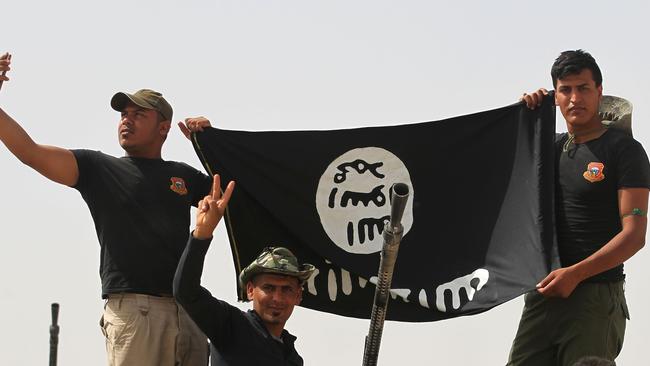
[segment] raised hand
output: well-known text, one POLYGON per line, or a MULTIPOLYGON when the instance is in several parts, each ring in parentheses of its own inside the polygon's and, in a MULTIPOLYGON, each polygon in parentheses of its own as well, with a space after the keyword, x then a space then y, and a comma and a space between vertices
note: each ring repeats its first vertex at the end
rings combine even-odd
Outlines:
POLYGON ((543 88, 538 89, 538 90, 531 93, 525 93, 520 97, 519 101, 524 101, 529 109, 534 109, 541 106, 544 96, 548 95, 548 91, 543 88))
POLYGON ((7 53, 6 53, 1 56, 0 57, 0 87, 1 89, 3 81, 8 81, 9 79, 6 75, 7 71, 11 70, 10 69, 11 59, 11 54, 7 53))
POLYGON ((207 239, 212 237, 214 230, 225 213, 226 208, 235 186, 235 182, 231 181, 227 186, 225 192, 221 196, 220 181, 220 177, 218 174, 213 176, 213 183, 211 193, 199 202, 196 219, 196 227, 193 233, 193 236, 198 239, 207 239))
POLYGON ((192 132, 198 132, 202 131, 206 127, 210 127, 211 125, 210 121, 206 118, 202 116, 199 117, 187 118, 182 122, 178 122, 178 125, 181 131, 186 137, 186 138, 190 139, 192 132))

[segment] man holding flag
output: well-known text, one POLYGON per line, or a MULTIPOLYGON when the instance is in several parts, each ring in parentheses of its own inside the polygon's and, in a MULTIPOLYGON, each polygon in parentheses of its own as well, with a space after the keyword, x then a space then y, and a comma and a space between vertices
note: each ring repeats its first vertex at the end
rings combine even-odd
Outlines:
MULTIPOLYGON (((555 184, 556 228, 561 267, 551 272, 538 283, 537 290, 527 294, 521 322, 511 350, 508 365, 542 366, 555 365, 571 365, 583 356, 598 356, 613 361, 622 349, 626 322, 629 316, 624 294, 624 282, 623 263, 644 246, 647 223, 648 194, 650 186, 650 165, 643 147, 627 133, 614 128, 606 128, 598 111, 602 95, 602 74, 593 57, 584 50, 562 52, 550 69, 555 90, 555 101, 566 122, 568 133, 557 135, 555 143, 555 184)), ((534 93, 523 95, 522 99, 531 110, 540 105, 548 91, 541 89, 534 93)))

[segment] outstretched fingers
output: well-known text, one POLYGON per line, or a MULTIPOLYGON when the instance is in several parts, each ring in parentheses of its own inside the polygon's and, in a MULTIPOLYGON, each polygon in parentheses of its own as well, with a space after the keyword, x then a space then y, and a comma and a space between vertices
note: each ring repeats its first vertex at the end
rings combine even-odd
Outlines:
POLYGON ((235 181, 230 181, 227 186, 225 191, 224 192, 223 196, 220 201, 220 206, 225 207, 228 203, 233 192, 235 185, 235 181))
POLYGON ((220 178, 219 174, 215 174, 213 177, 212 194, 211 192, 212 197, 216 200, 219 200, 221 193, 220 182, 220 178))
POLYGON ((208 212, 211 206, 216 206, 216 202, 220 199, 220 178, 218 174, 213 175, 213 181, 210 193, 201 200, 198 207, 202 212, 208 212))
POLYGON ((220 177, 218 173, 213 176, 213 182, 211 192, 209 196, 211 201, 216 203, 219 209, 225 210, 225 208, 229 201, 235 186, 235 181, 230 181, 222 195, 220 181, 220 177))

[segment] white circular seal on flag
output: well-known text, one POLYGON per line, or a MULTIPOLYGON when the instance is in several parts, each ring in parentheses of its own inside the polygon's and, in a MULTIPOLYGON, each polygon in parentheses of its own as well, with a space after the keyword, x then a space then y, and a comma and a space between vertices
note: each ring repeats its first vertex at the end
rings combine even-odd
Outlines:
POLYGON ((322 226, 329 237, 335 244, 345 251, 356 254, 369 254, 381 251, 383 243, 383 229, 390 216, 390 189, 394 183, 405 183, 410 187, 410 194, 402 220, 404 237, 411 228, 413 221, 412 206, 414 191, 408 170, 403 162, 390 151, 377 147, 366 147, 353 149, 336 158, 327 168, 320 178, 316 195, 316 205, 322 226))

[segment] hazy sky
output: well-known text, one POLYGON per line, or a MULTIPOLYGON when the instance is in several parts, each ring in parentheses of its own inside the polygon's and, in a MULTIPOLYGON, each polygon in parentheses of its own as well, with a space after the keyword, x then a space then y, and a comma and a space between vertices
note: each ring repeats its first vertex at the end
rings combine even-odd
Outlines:
MULTIPOLYGON (((327 129, 430 121, 500 107, 514 102, 522 92, 551 86, 549 71, 554 58, 565 49, 585 48, 597 59, 604 74, 604 92, 629 98, 635 105, 633 126, 636 138, 650 148, 648 46, 650 4, 646 1, 544 1, 456 1, 308 0, 224 1, 116 0, 104 2, 72 0, 46 1, 1 1, 0 52, 13 52, 13 68, 0 93, 0 106, 21 123, 37 142, 71 148, 89 148, 120 156, 122 151, 117 143, 118 114, 108 106, 114 92, 146 88, 161 90, 175 108, 175 119, 204 114, 214 125, 228 129, 259 130, 327 129)), ((1 187, 0 192, 0 363, 4 365, 35 365, 47 363, 51 301, 61 303, 59 358, 60 365, 92 365, 105 363, 104 342, 98 324, 103 303, 100 298, 99 247, 89 211, 77 191, 51 182, 22 164, 0 144, 1 187)), ((480 315, 432 323, 417 324, 386 322, 379 357, 379 364, 504 365, 524 301, 520 298, 480 315)), ((360 365, 369 321, 339 317, 298 307, 286 328, 299 337, 297 347, 308 365, 360 365)), ((647 362, 650 296, 648 289, 650 250, 645 249, 626 263, 628 300, 631 316, 619 365, 639 365, 647 362)), ((235 303, 235 277, 224 227, 219 228, 206 261, 203 282, 216 296, 235 303)), ((190 143, 175 129, 162 152, 165 159, 184 161, 201 169, 190 143)), ((560 119, 557 130, 566 129, 560 119)))

